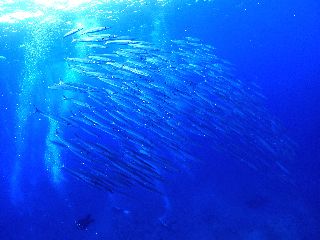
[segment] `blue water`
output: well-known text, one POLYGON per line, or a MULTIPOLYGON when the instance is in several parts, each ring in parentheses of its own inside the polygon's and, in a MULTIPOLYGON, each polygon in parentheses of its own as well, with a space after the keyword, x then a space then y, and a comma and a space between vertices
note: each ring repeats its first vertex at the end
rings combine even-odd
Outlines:
MULTIPOLYGON (((96 1, 66 8, 71 1, 58 1, 51 6, 30 1, 23 3, 17 1, 0 3, 0 69, 0 119, 1 123, 0 142, 0 239, 67 239, 189 239, 193 240, 230 239, 309 239, 320 239, 320 179, 319 175, 320 143, 320 66, 319 62, 320 56, 320 4, 316 1, 251 1, 190 1, 111 1, 107 4, 96 1), (66 78, 75 82, 81 81, 67 66, 65 59, 69 57, 83 57, 86 50, 71 42, 73 37, 63 39, 63 35, 80 23, 87 27, 110 26, 112 34, 129 36, 164 47, 172 39, 181 39, 191 36, 215 47, 214 55, 233 63, 235 77, 244 83, 251 82, 259 86, 259 92, 266 97, 263 105, 268 111, 267 119, 275 119, 281 126, 281 133, 292 140, 295 154, 291 155, 281 154, 281 159, 269 159, 270 162, 281 161, 287 170, 274 167, 255 169, 227 153, 234 146, 240 146, 245 153, 247 148, 235 140, 221 140, 221 144, 227 144, 227 151, 219 151, 219 145, 214 145, 210 139, 201 141, 202 148, 189 149, 197 159, 187 164, 181 164, 179 171, 164 173, 164 179, 157 186, 162 195, 142 188, 127 189, 128 195, 108 192, 97 189, 61 171, 60 167, 74 158, 63 149, 51 144, 49 140, 54 137, 59 124, 35 113, 35 107, 55 116, 70 110, 60 94, 47 88, 66 78), (94 221, 84 229, 77 228, 77 221, 84 219, 89 213, 94 221), (282 176, 288 170, 288 176, 282 176)), ((245 110, 240 101, 235 107, 240 111, 245 110)), ((260 160, 251 160, 248 156, 249 163, 257 164, 260 160)), ((227 116, 224 125, 229 125, 227 116)), ((61 129, 67 134, 68 129, 61 129)))

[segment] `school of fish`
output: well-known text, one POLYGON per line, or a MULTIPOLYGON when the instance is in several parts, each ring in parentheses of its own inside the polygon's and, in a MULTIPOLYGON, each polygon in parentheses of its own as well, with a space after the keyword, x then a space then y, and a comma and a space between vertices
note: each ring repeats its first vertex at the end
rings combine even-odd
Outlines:
MULTIPOLYGON (((233 76, 233 68, 231 64, 215 55, 213 47, 204 43, 200 39, 189 37, 164 43, 160 46, 126 36, 120 36, 107 33, 110 27, 98 27, 89 29, 76 28, 64 35, 65 41, 72 38, 72 44, 80 45, 86 49, 85 56, 67 57, 66 62, 77 78, 77 82, 61 80, 48 88, 61 92, 61 101, 68 106, 68 113, 49 114, 37 108, 39 114, 59 123, 60 127, 51 143, 57 145, 68 157, 60 167, 64 171, 86 183, 109 192, 125 193, 127 188, 138 186, 160 193, 157 183, 165 180, 163 174, 179 171, 190 163, 198 161, 198 152, 207 149, 211 151, 245 163, 256 170, 278 167, 284 176, 290 173, 281 161, 294 155, 293 143, 285 134, 277 120, 270 115, 263 105, 264 99, 257 86, 251 83, 243 82, 233 76)), ((215 161, 214 156, 207 161, 215 161)))

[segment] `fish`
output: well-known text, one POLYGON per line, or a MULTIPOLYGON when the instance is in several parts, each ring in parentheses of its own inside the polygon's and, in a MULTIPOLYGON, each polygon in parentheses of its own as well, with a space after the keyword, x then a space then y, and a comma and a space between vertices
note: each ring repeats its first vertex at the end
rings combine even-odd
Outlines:
POLYGON ((81 35, 85 35, 87 34, 99 32, 107 30, 111 28, 112 27, 108 27, 106 26, 104 27, 97 27, 91 28, 87 30, 82 32, 81 35))
POLYGON ((140 43, 138 41, 123 39, 117 39, 115 40, 109 40, 105 42, 106 46, 108 44, 112 44, 127 45, 132 45, 140 43))
POLYGON ((82 29, 83 31, 83 27, 79 27, 81 28, 76 28, 71 30, 65 34, 64 34, 63 38, 65 38, 73 35, 81 31, 82 29))
POLYGON ((63 97, 65 101, 70 101, 75 104, 79 106, 91 109, 93 106, 92 106, 86 102, 80 100, 74 99, 76 98, 71 98, 64 96, 63 97))
POLYGON ((90 214, 89 214, 84 217, 79 219, 75 222, 78 229, 81 230, 88 230, 88 226, 92 224, 94 221, 94 220, 90 214))

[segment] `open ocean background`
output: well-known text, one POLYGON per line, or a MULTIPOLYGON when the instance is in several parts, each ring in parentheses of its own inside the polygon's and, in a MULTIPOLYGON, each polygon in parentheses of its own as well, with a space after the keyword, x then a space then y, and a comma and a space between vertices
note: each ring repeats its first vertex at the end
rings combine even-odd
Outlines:
MULTIPOLYGON (((69 240, 95 239, 116 240, 172 240, 216 240, 223 239, 264 240, 274 239, 297 240, 320 240, 320 17, 320 2, 315 0, 223 1, 183 0, 125 1, 108 0, 66 1, 41 0, 17 1, 0 0, 0 123, 0 240, 40 239, 69 240), (286 169, 273 167, 256 169, 249 166, 257 163, 247 158, 248 164, 227 153, 237 146, 246 153, 246 146, 230 139, 220 143, 227 146, 223 152, 218 143, 202 139, 201 146, 188 149, 197 160, 181 164, 181 171, 165 172, 163 181, 156 185, 161 194, 141 188, 126 190, 128 194, 111 193, 93 187, 59 169, 73 157, 66 149, 53 146, 50 141, 58 129, 65 134, 69 129, 36 113, 36 108, 57 117, 72 107, 64 104, 63 96, 48 88, 67 78, 77 82, 66 62, 66 58, 83 56, 85 50, 72 42, 76 35, 63 38, 64 34, 80 25, 86 29, 102 26, 112 27, 105 32, 150 42, 162 48, 171 41, 191 36, 215 47, 214 54, 219 58, 224 59, 233 64, 235 78, 257 85, 260 93, 266 97, 263 104, 268 112, 267 119, 271 116, 281 124, 281 133, 291 139, 295 154, 288 156, 283 153, 281 158, 268 160, 281 162, 286 169), (89 214, 92 221, 82 229, 78 226, 89 214)), ((234 104, 237 111, 243 111, 241 101, 234 104)), ((250 126, 250 117, 247 126, 241 122, 243 130, 250 126)), ((226 117, 223 125, 228 126, 230 119, 226 117)), ((191 136, 189 141, 199 141, 191 136)), ((189 113, 191 118, 193 114, 192 108, 189 113)), ((107 141, 101 143, 109 146, 107 141)))

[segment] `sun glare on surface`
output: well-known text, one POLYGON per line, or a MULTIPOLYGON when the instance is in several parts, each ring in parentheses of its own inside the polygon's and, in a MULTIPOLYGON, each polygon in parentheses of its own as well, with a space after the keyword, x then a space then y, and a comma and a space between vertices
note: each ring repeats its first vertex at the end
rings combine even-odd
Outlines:
POLYGON ((49 8, 59 9, 63 10, 64 9, 72 9, 77 7, 83 4, 92 2, 92 0, 34 0, 34 3, 41 6, 49 8))
POLYGON ((50 15, 54 20, 60 12, 66 12, 75 13, 81 11, 91 10, 94 12, 100 13, 105 10, 112 11, 113 7, 118 4, 120 6, 124 9, 130 7, 134 7, 138 8, 141 6, 149 6, 149 2, 163 6, 174 0, 151 0, 153 1, 145 0, 23 0, 25 1, 17 0, 0 0, 0 23, 9 23, 11 24, 23 22, 26 20, 31 21, 34 19, 44 18, 47 19, 50 15), (100 11, 96 11, 97 8, 100 11))
POLYGON ((8 23, 13 23, 30 18, 34 18, 38 17, 43 16, 43 13, 41 11, 33 12, 29 12, 21 10, 19 10, 17 11, 3 15, 0 16, 0 24, 1 22, 8 23))
MULTIPOLYGON (((0 23, 17 23, 24 20, 37 18, 39 17, 46 16, 51 10, 56 11, 71 11, 79 9, 80 6, 88 6, 96 2, 99 3, 99 0, 27 0, 23 1, 15 0, 0 0, 0 23)), ((110 2, 109 0, 105 0, 104 3, 110 2)))

